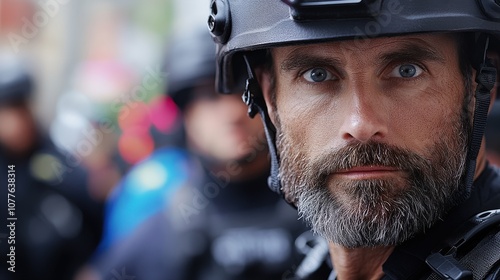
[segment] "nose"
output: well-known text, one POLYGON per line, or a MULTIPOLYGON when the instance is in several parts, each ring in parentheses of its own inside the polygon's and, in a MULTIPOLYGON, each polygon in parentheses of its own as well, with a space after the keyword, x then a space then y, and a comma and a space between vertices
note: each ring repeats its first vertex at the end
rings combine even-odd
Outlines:
POLYGON ((383 105, 383 100, 377 100, 375 95, 366 92, 349 94, 349 100, 344 108, 344 113, 345 112, 340 131, 342 139, 346 141, 353 141, 366 142, 374 140, 378 140, 379 141, 386 137, 388 129, 386 120, 387 110, 383 105))

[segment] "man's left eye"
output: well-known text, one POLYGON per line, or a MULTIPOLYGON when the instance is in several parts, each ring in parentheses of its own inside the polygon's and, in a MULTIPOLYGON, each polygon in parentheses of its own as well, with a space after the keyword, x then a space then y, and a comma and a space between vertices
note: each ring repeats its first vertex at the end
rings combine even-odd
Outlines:
POLYGON ((424 70, 420 67, 414 64, 401 64, 403 65, 399 65, 392 70, 390 74, 391 77, 406 78, 411 78, 419 76, 423 71, 424 70))

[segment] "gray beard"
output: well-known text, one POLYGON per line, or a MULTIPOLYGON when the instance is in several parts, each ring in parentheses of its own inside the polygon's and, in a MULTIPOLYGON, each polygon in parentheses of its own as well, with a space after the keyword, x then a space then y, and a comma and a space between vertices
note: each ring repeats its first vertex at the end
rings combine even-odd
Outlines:
POLYGON ((280 178, 287 197, 295 201, 301 218, 311 225, 313 231, 330 241, 348 248, 384 246, 392 246, 400 244, 416 234, 424 231, 440 219, 455 205, 462 201, 466 194, 464 185, 466 153, 470 124, 467 114, 463 113, 452 129, 447 127, 443 135, 428 151, 427 158, 404 149, 378 142, 356 143, 325 154, 320 158, 309 161, 304 153, 293 148, 301 146, 287 137, 278 125, 277 147, 280 152, 280 178), (407 176, 403 178, 363 180, 338 180, 328 179, 330 174, 342 169, 367 165, 378 165, 395 167, 405 172, 407 176))

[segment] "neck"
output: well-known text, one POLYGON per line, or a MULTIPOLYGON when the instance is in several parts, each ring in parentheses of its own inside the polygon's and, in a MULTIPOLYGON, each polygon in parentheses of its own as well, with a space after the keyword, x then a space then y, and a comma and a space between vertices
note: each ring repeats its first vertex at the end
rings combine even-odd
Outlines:
POLYGON ((382 266, 392 252, 395 247, 384 247, 358 248, 350 249, 330 242, 329 247, 331 259, 339 280, 359 280, 363 279, 376 280, 381 279, 384 274, 382 268, 382 266))

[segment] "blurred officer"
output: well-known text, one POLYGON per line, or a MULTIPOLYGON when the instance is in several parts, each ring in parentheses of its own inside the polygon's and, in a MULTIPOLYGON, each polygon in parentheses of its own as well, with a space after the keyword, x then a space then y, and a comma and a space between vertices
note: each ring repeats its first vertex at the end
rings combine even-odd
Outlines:
MULTIPOLYGON (((307 229, 298 222, 296 211, 267 189, 269 164, 263 128, 259 120, 248 119, 245 107, 238 96, 222 96, 215 93, 214 82, 214 46, 206 29, 202 28, 173 39, 167 54, 168 92, 183 113, 185 132, 184 148, 191 154, 187 159, 178 149, 170 148, 161 149, 151 158, 135 167, 117 192, 123 195, 142 188, 140 186, 127 183, 140 177, 158 181, 159 185, 152 187, 148 184, 147 191, 134 191, 137 200, 146 199, 153 203, 152 196, 144 194, 155 192, 161 197, 165 197, 163 211, 140 223, 133 234, 99 257, 95 263, 101 279, 114 275, 126 275, 148 280, 161 279, 279 279, 294 263, 294 239, 307 229), (158 168, 160 164, 157 154, 163 154, 163 169, 158 168), (172 184, 177 184, 177 190, 171 195, 172 184), (167 159, 176 160, 175 164, 167 159)), ((123 204, 117 196, 112 199, 113 205, 123 204)), ((155 212, 138 207, 137 211, 143 216, 144 211, 155 212)))
POLYGON ((6 228, 4 224, 0 230, 0 279, 71 279, 76 270, 86 261, 98 243, 101 231, 101 215, 102 207, 90 197, 86 184, 86 173, 78 166, 72 166, 70 157, 58 151, 39 129, 29 106, 29 101, 33 88, 33 81, 29 74, 16 58, 1 56, 0 61, 0 166, 3 170, 0 175, 1 222, 12 226, 6 228), (18 220, 6 220, 14 217, 18 220))

